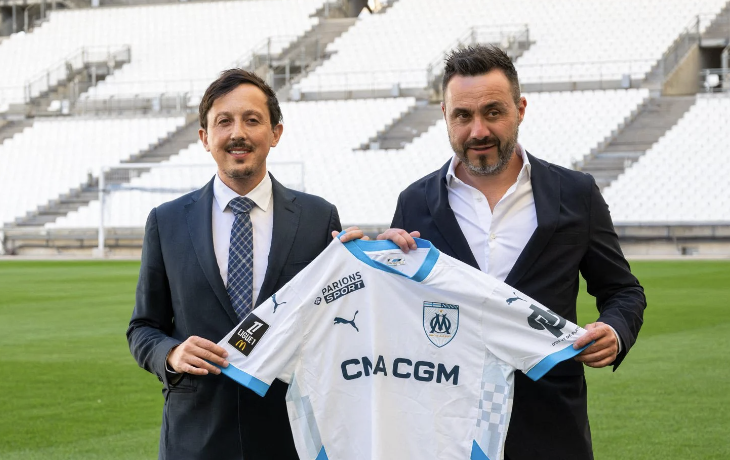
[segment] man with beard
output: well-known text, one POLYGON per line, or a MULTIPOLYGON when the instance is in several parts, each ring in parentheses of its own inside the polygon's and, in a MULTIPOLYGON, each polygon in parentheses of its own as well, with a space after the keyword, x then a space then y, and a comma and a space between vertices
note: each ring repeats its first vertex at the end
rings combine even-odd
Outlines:
MULTIPOLYGON (((646 296, 622 254, 607 206, 591 176, 550 164, 526 152, 517 142, 519 126, 525 116, 527 101, 521 96, 517 73, 507 54, 495 47, 481 45, 454 51, 446 60, 443 82, 443 112, 454 156, 440 169, 412 184, 400 194, 391 228, 377 238, 394 240, 404 251, 415 247, 415 235, 431 241, 438 249, 509 284, 547 306, 566 319, 576 322, 576 302, 580 274, 586 279, 588 292, 595 297, 600 317, 585 327, 589 332, 575 344, 576 348, 595 342, 573 360, 563 362, 535 383, 520 372, 515 373, 514 405, 506 443, 506 460, 593 459, 583 366, 617 368, 635 342, 643 320, 646 296)), ((533 327, 540 328, 539 322, 532 321, 533 327)))
MULTIPOLYGON (((217 173, 205 187, 152 209, 147 221, 134 311, 126 334, 130 349, 140 366, 156 376, 163 384, 164 405, 159 450, 159 459, 243 459, 248 460, 297 459, 285 404, 286 385, 276 380, 264 399, 222 374, 217 366, 228 366, 226 351, 216 345, 252 308, 272 296, 325 248, 341 227, 336 208, 324 199, 285 188, 267 172, 266 161, 270 148, 276 146, 283 132, 281 111, 274 91, 256 75, 236 68, 224 73, 207 88, 199 107, 200 139, 217 163, 217 173)), ((357 229, 342 237, 342 241, 363 236, 357 229)))

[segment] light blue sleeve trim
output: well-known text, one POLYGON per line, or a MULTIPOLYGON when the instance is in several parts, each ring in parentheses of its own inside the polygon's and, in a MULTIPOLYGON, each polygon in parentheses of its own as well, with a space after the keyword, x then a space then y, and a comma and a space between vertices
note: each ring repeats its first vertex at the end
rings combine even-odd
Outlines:
POLYGON ((472 449, 470 457, 470 460, 490 460, 480 447, 475 440, 473 440, 472 449))
POLYGON ((563 361, 571 358, 581 353, 586 348, 593 344, 594 340, 585 346, 579 349, 574 349, 572 345, 570 345, 559 351, 553 353, 545 357, 536 365, 526 373, 526 376, 535 381, 542 377, 557 364, 563 361))
POLYGON ((225 368, 218 366, 221 370, 221 373, 253 391, 261 397, 265 396, 270 386, 262 381, 241 370, 230 364, 225 368))
POLYGON ((326 454, 324 446, 323 445, 315 459, 316 460, 328 460, 327 454, 326 454))

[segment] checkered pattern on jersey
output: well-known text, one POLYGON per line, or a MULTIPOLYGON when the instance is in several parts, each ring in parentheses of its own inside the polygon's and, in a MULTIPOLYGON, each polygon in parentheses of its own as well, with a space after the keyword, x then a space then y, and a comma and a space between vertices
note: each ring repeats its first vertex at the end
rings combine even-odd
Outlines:
POLYGON ((251 310, 253 305, 252 293, 253 281, 253 230, 249 213, 255 204, 251 199, 244 197, 236 197, 230 201, 228 205, 234 214, 235 218, 231 232, 228 265, 228 281, 227 289, 232 305, 240 322, 251 310))
POLYGON ((504 431, 506 418, 506 410, 511 404, 507 395, 508 390, 506 386, 487 382, 482 382, 481 398, 479 402, 479 417, 477 421, 477 426, 482 427, 491 432, 500 432, 504 431))
POLYGON ((499 363, 490 353, 487 357, 483 371, 478 412, 476 423, 478 434, 476 439, 480 447, 488 458, 502 458, 502 453, 499 449, 506 437, 512 408, 513 386, 512 369, 503 363, 499 363))
POLYGON ((323 451, 323 446, 320 433, 309 396, 302 396, 302 389, 300 386, 295 374, 293 374, 291 380, 290 386, 286 396, 286 401, 291 427, 295 439, 303 439, 307 452, 307 458, 311 458, 320 459, 323 451))

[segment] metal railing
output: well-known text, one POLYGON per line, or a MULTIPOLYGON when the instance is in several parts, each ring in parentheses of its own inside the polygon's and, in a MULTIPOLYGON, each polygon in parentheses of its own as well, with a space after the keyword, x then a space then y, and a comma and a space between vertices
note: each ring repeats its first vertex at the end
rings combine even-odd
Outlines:
MULTIPOLYGON (((105 82, 102 94, 83 94, 74 106, 76 113, 136 111, 151 112, 168 111, 185 111, 197 106, 205 90, 216 77, 203 79, 149 80, 105 82)), ((278 58, 282 53, 290 54, 289 46, 297 40, 298 36, 291 35, 287 36, 274 36, 259 41, 244 54, 232 61, 226 68, 240 68, 260 73, 271 85, 273 78, 268 70, 275 65, 278 58)))
POLYGON ((25 103, 29 103, 34 99, 49 91, 60 83, 69 81, 73 75, 88 66, 105 65, 109 71, 121 63, 128 63, 131 59, 131 50, 129 44, 120 46, 84 47, 75 51, 37 75, 27 81, 25 85, 25 103))
POLYGON ((724 68, 726 69, 705 69, 700 72, 700 91, 703 91, 707 93, 716 93, 725 92, 730 93, 730 69, 724 68))
POLYGON ((663 82, 686 55, 689 50, 695 45, 699 44, 701 37, 701 20, 699 15, 690 21, 658 61, 656 65, 657 70, 657 74, 663 82))
POLYGON ((505 25, 485 25, 473 26, 467 29, 434 58, 429 63, 426 69, 428 77, 428 83, 435 91, 439 91, 440 80, 443 74, 444 62, 448 54, 453 50, 476 44, 495 44, 514 57, 530 46, 530 33, 528 24, 507 24, 505 25))
MULTIPOLYGON (((520 82, 524 85, 537 85, 558 82, 576 83, 588 81, 603 82, 611 82, 620 81, 627 78, 631 80, 643 80, 646 73, 657 60, 650 58, 643 59, 569 62, 560 62, 556 63, 515 65, 520 78, 520 82)), ((627 81, 624 86, 629 87, 631 82, 627 81)))

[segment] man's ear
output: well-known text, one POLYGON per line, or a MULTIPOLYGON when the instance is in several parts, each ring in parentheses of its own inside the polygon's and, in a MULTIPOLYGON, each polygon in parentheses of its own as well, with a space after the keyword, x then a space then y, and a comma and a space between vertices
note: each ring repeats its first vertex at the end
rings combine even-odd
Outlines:
POLYGON ((278 143, 283 133, 283 124, 279 123, 272 129, 274 136, 271 145, 271 147, 275 147, 278 143))
POLYGON ((203 144, 204 147, 206 151, 210 152, 210 149, 208 143, 208 138, 207 131, 202 128, 200 128, 198 134, 199 134, 199 138, 203 144))
POLYGON ((517 106, 519 114, 519 119, 520 123, 523 121, 527 104, 526 98, 521 96, 518 106, 517 106))

